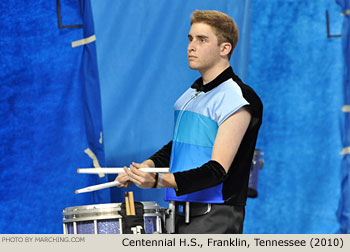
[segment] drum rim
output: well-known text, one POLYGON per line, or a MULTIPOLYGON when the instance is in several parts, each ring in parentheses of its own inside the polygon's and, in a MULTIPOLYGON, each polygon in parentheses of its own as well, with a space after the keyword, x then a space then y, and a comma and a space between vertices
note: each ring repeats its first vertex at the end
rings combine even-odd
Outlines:
POLYGON ((114 219, 119 221, 119 219, 122 219, 122 216, 117 214, 116 215, 104 216, 103 215, 99 216, 80 217, 76 218, 63 218, 62 222, 65 223, 82 222, 92 222, 96 220, 96 221, 103 220, 112 220, 114 219))
MULTIPOLYGON (((79 208, 92 207, 97 206, 101 207, 114 206, 121 206, 122 203, 104 203, 102 204, 94 204, 88 205, 74 206, 65 208, 65 210, 69 210, 75 208, 79 208)), ((141 201, 141 202, 143 205, 148 207, 153 206, 159 206, 157 202, 153 201, 141 201)))
MULTIPOLYGON (((70 222, 87 221, 106 219, 117 219, 123 217, 119 213, 121 209, 121 203, 108 203, 104 204, 99 204, 78 206, 65 208, 62 213, 63 217, 63 222, 66 223, 70 222)), ((144 217, 148 217, 148 216, 152 217, 161 216, 160 212, 161 210, 160 206, 156 202, 150 201, 152 202, 141 202, 144 206, 144 217), (154 210, 154 212, 149 213, 149 210, 154 210)))

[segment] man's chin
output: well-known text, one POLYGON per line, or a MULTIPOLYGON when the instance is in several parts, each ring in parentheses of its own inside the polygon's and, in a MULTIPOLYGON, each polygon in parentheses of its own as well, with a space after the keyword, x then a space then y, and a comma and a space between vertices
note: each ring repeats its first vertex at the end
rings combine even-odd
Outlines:
POLYGON ((189 64, 189 68, 193 70, 198 70, 198 66, 196 66, 193 64, 189 64))

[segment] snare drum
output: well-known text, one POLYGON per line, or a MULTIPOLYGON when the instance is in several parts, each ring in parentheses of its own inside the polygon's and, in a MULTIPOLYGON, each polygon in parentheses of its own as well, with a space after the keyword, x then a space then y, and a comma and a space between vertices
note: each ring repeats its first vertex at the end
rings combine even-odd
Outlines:
MULTIPOLYGON (((123 218, 120 212, 122 203, 111 203, 107 204, 87 205, 83 206, 69 207, 63 210, 63 234, 123 234, 122 226, 123 218)), ((146 234, 162 233, 162 222, 164 218, 165 211, 155 202, 141 202, 144 207, 144 228, 146 234)))

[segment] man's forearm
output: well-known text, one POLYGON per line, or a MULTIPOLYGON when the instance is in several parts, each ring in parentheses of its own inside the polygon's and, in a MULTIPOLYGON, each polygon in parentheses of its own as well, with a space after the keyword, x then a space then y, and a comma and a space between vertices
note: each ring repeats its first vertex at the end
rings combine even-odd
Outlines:
POLYGON ((173 175, 175 183, 179 189, 176 191, 176 195, 179 196, 190 193, 209 188, 218 185, 224 181, 226 174, 225 170, 220 163, 214 160, 210 160, 210 161, 202 165, 201 167, 181 172, 177 172, 173 175))
POLYGON ((171 173, 168 173, 164 174, 159 174, 157 185, 157 188, 161 188, 165 187, 168 188, 172 188, 177 189, 177 186, 174 175, 171 173))

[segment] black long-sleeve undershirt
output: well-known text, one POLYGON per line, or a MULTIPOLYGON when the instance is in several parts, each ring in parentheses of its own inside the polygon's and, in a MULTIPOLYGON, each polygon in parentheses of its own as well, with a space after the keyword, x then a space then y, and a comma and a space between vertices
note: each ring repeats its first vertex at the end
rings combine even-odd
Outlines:
MULTIPOLYGON (((194 192, 215 186, 221 184, 224 180, 226 173, 224 169, 221 164, 214 160, 210 160, 210 161, 204 164, 200 167, 191 169, 187 171, 179 172, 174 173, 175 180, 177 184, 176 196, 178 196, 194 192)), ((169 167, 172 145, 172 140, 170 142, 162 147, 162 148, 149 158, 153 161, 156 167, 169 167)))

